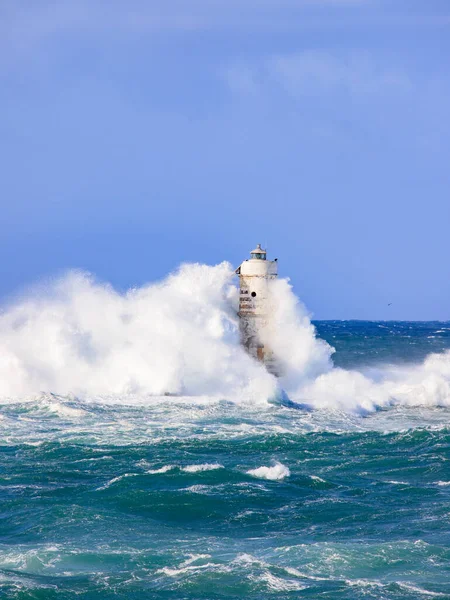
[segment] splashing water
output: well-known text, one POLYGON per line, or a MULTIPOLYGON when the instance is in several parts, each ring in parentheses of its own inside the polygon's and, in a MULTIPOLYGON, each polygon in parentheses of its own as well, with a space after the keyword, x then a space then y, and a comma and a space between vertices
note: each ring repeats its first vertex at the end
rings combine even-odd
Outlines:
MULTIPOLYGON (((237 307, 237 289, 231 283, 233 271, 228 262, 214 267, 195 264, 185 265, 162 282, 131 290, 123 295, 83 273, 70 273, 56 282, 44 293, 32 295, 3 313, 0 319, 0 396, 17 396, 36 393, 42 390, 63 394, 90 395, 113 394, 180 394, 250 400, 264 400, 274 395, 277 385, 276 380, 246 354, 239 342, 237 307)), ((327 368, 331 349, 326 343, 315 338, 314 329, 285 282, 279 282, 273 293, 282 300, 277 313, 278 332, 273 345, 290 369, 295 365, 296 374, 306 378, 327 368)))
POLYGON ((131 290, 122 296, 109 286, 97 283, 89 275, 73 272, 58 281, 44 294, 31 296, 5 312, 0 319, 0 396, 19 396, 45 390, 62 394, 91 395, 114 394, 177 394, 223 396, 266 397, 274 392, 275 383, 262 367, 251 360, 239 346, 236 315, 233 306, 235 290, 230 284, 231 268, 225 263, 214 268, 201 265, 186 265, 162 282, 131 290))
POLYGON ((282 480, 290 475, 289 469, 284 465, 278 462, 274 462, 276 463, 270 467, 264 466, 254 469, 247 471, 248 474, 254 477, 275 481, 282 480))
POLYGON ((334 368, 331 359, 333 348, 318 337, 305 309, 293 293, 287 280, 282 279, 271 282, 274 327, 265 335, 280 364, 283 375, 278 381, 245 353, 239 342, 237 307, 238 291, 232 282, 233 270, 230 264, 224 263, 214 267, 188 263, 161 282, 152 284, 120 294, 110 286, 96 282, 89 274, 71 272, 45 289, 37 290, 3 312, 0 317, 0 397, 4 399, 23 397, 49 391, 64 395, 73 394, 82 398, 100 396, 141 399, 150 396, 181 395, 248 403, 265 403, 284 392, 295 402, 307 403, 313 407, 365 412, 396 403, 411 405, 450 405, 450 354, 430 355, 423 364, 412 367, 387 366, 367 372, 334 368))

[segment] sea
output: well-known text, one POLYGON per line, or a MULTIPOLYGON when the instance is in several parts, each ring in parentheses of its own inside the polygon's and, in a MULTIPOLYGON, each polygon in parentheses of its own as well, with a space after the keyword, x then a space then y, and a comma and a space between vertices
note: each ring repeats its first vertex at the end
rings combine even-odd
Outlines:
POLYGON ((450 598, 450 323, 430 322, 313 321, 286 280, 275 291, 278 331, 269 335, 285 368, 279 380, 268 374, 240 349, 235 311, 236 293, 229 264, 216 266, 186 265, 163 281, 122 293, 84 273, 71 273, 15 299, 0 313, 0 598, 7 600, 92 600, 147 599, 155 600, 276 599, 304 598, 337 600, 450 598))

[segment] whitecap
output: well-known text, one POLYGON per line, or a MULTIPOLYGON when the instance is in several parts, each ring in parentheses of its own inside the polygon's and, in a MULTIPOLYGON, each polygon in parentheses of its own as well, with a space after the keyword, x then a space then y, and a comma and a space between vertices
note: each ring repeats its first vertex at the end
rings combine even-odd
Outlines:
POLYGON ((274 575, 268 571, 259 576, 251 575, 250 574, 249 579, 254 581, 258 583, 263 582, 266 584, 269 589, 277 592, 288 591, 297 591, 305 589, 307 586, 302 583, 301 582, 289 579, 283 579, 274 575))
POLYGON ((311 475, 310 478, 311 479, 318 482, 325 483, 326 483, 326 481, 320 477, 315 475, 311 475))
POLYGON ((146 471, 146 473, 151 474, 162 474, 174 469, 175 467, 171 465, 166 465, 158 469, 151 469, 146 471))
POLYGON ((273 466, 270 467, 266 466, 262 466, 258 468, 247 471, 247 475, 248 474, 254 477, 275 481, 278 480, 282 480, 285 478, 290 476, 290 471, 288 467, 279 462, 275 462, 273 466))
POLYGON ((224 468, 223 464, 215 463, 206 463, 202 464, 195 464, 186 466, 181 468, 182 471, 189 473, 194 473, 212 470, 215 470, 224 468))

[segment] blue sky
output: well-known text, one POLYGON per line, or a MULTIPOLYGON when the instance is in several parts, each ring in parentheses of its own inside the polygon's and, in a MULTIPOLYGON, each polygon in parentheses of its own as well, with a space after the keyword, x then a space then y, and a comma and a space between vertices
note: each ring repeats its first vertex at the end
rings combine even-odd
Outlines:
POLYGON ((289 276, 298 294, 317 318, 450 319, 450 2, 446 0, 94 0, 5 0, 0 6, 0 144, 1 176, 0 297, 5 303, 26 286, 70 268, 82 268, 122 289, 162 277, 184 260, 213 263, 228 260, 237 266, 258 241, 279 259, 281 275, 289 276))

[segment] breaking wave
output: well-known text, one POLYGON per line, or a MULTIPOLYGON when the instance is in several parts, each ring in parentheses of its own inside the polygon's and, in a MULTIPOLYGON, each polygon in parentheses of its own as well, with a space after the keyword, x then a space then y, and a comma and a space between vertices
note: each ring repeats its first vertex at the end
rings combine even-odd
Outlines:
MULTIPOLYGON (((196 264, 185 265, 161 282, 120 294, 110 286, 98 283, 88 274, 72 272, 43 290, 36 291, 5 311, 0 317, 0 396, 22 396, 43 391, 82 396, 111 394, 126 395, 130 394, 211 396, 223 398, 253 400, 267 399, 276 393, 277 382, 263 367, 248 356, 239 344, 237 308, 239 292, 232 283, 233 269, 227 262, 214 267, 196 264)), ((277 334, 273 346, 290 371, 295 363, 297 374, 304 379, 330 368, 329 357, 332 349, 324 342, 316 339, 313 327, 284 280, 273 291, 280 299, 276 319, 287 335, 277 334)))
POLYGON ((237 290, 230 285, 231 267, 225 263, 216 267, 185 265, 164 281, 120 294, 110 286, 98 283, 88 274, 73 272, 55 282, 44 291, 39 290, 4 312, 0 319, 0 396, 22 396, 43 390, 63 394, 73 393, 78 396, 144 394, 156 395, 175 394, 255 398, 271 396, 275 389, 275 382, 260 365, 251 360, 239 346, 236 313, 233 309, 237 290))
POLYGON ((365 371, 354 371, 335 368, 331 359, 333 348, 317 337, 306 310, 293 293, 287 280, 280 279, 271 283, 274 311, 274 325, 268 340, 281 366, 282 376, 278 381, 244 352, 239 343, 237 308, 239 291, 232 282, 233 270, 229 263, 213 266, 185 264, 164 280, 122 294, 85 273, 71 272, 46 287, 35 290, 0 314, 0 396, 2 400, 22 398, 45 392, 89 398, 102 397, 141 397, 180 395, 213 399, 228 399, 234 402, 265 403, 269 400, 288 396, 290 400, 318 408, 363 412, 394 404, 450 406, 450 353, 430 355, 422 364, 406 367, 388 365, 365 371))
POLYGON ((276 461, 272 467, 263 466, 246 472, 253 477, 275 481, 278 480, 282 480, 285 478, 290 476, 290 471, 288 467, 276 461))

